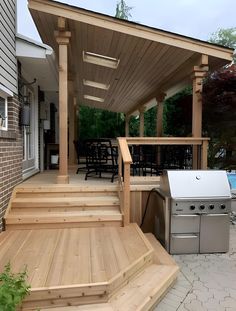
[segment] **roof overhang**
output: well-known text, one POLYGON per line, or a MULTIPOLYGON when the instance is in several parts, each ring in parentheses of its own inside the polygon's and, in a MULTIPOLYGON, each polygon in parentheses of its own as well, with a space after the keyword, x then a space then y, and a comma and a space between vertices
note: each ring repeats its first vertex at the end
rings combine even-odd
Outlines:
POLYGON ((73 84, 74 91, 78 94, 79 101, 87 105, 113 111, 131 113, 140 106, 150 101, 159 93, 173 94, 173 90, 177 91, 189 83, 193 67, 197 65, 201 56, 206 54, 209 58, 209 68, 214 69, 232 61, 233 49, 227 48, 179 35, 111 17, 53 1, 47 0, 29 0, 29 7, 33 18, 44 43, 50 45, 58 56, 58 48, 53 31, 58 30, 57 23, 58 17, 63 17, 67 19, 66 29, 71 32, 71 36, 69 48, 69 79, 73 84), (116 69, 103 64, 108 62, 106 58, 91 62, 84 62, 83 55, 87 52, 100 55, 119 61, 116 69), (84 85, 83 80, 91 81, 105 85, 109 85, 108 89, 104 89, 84 85), (92 97, 105 100, 99 101, 91 100, 92 97), (84 99, 85 94, 92 96, 88 98, 84 99))
POLYGON ((23 73, 32 78, 36 78, 37 82, 40 86, 41 90, 46 91, 54 92, 58 91, 58 81, 57 66, 55 60, 55 55, 51 47, 41 43, 35 41, 30 38, 17 34, 16 39, 16 57, 20 62, 22 66, 23 73))

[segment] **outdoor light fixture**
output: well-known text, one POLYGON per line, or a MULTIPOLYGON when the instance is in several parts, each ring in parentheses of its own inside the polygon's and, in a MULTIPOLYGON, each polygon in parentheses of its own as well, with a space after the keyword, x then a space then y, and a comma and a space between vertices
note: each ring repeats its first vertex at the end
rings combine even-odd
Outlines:
POLYGON ((84 98, 90 100, 101 102, 104 102, 104 99, 102 98, 97 97, 89 95, 84 95, 84 98))
POLYGON ((83 83, 86 87, 87 86, 93 87, 105 90, 107 90, 111 87, 110 86, 109 84, 105 84, 101 83, 88 80, 83 79, 83 83))
POLYGON ((87 52, 83 51, 83 61, 85 62, 94 64, 110 68, 114 69, 118 69, 117 68, 119 64, 120 60, 119 60, 115 58, 110 57, 102 55, 89 52, 87 52))

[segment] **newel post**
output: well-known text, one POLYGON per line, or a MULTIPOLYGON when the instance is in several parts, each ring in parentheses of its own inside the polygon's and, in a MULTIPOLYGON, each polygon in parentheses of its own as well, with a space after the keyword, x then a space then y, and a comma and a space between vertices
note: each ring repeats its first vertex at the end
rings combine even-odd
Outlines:
POLYGON ((58 19, 58 31, 55 31, 56 40, 59 46, 59 173, 57 177, 57 183, 65 184, 69 183, 68 166, 68 52, 69 38, 71 37, 71 33, 65 30, 65 26, 66 22, 64 18, 60 17, 58 19))

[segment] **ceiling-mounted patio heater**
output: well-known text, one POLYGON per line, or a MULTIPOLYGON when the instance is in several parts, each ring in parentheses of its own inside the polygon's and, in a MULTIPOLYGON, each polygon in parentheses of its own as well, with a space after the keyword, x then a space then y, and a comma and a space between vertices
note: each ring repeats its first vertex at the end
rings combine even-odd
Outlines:
POLYGON ((23 88, 29 86, 30 86, 36 83, 36 79, 34 77, 34 80, 32 82, 28 83, 25 82, 20 75, 18 81, 19 97, 21 104, 20 115, 19 120, 20 126, 30 126, 30 107, 29 96, 25 95, 24 96, 23 88))
POLYGON ((20 125, 23 126, 30 126, 30 105, 27 99, 27 97, 25 97, 23 102, 22 104, 20 116, 20 125))

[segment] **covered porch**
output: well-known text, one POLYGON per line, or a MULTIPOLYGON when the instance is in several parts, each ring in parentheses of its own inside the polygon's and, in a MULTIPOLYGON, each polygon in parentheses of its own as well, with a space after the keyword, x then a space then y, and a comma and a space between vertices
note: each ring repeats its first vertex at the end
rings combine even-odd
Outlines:
POLYGON ((160 30, 122 20, 48 0, 29 0, 29 8, 43 41, 54 49, 58 60, 59 78, 59 170, 46 171, 17 186, 14 190, 5 217, 5 232, 0 237, 0 256, 2 265, 13 257, 13 269, 17 270, 25 263, 29 264, 30 279, 32 286, 31 293, 23 303, 23 310, 33 310, 37 308, 51 308, 59 311, 61 307, 75 306, 79 310, 118 310, 123 311, 152 310, 175 281, 178 273, 178 268, 174 261, 151 233, 144 234, 140 228, 148 195, 151 189, 158 186, 160 176, 131 176, 134 160, 130 151, 133 146, 190 146, 192 150, 191 168, 207 169, 207 156, 208 138, 202 137, 202 82, 208 70, 224 65, 232 60, 232 50, 160 30), (89 106, 124 113, 126 117, 126 136, 117 138, 118 158, 118 177, 113 184, 109 180, 100 178, 85 180, 76 174, 74 144, 79 131, 76 116, 81 102, 89 106), (188 85, 193 86, 192 112, 192 135, 188 137, 163 137, 163 101, 188 85), (157 104, 156 137, 144 137, 144 111, 157 104), (139 137, 129 137, 129 122, 130 116, 138 113, 140 122, 139 137), (21 246, 16 253, 14 247, 18 242, 21 246))
MULTIPOLYGON (((59 71, 59 114, 60 118, 59 133, 59 171, 56 183, 69 183, 68 164, 75 164, 75 155, 73 141, 78 138, 79 127, 76 116, 80 103, 93 107, 124 113, 126 117, 125 134, 129 137, 129 125, 130 115, 139 114, 140 125, 139 134, 141 141, 135 140, 136 144, 147 143, 151 141, 144 138, 144 111, 157 104, 157 112, 156 135, 159 139, 163 134, 163 101, 189 85, 192 85, 193 90, 192 103, 192 137, 186 138, 193 147, 192 162, 192 168, 207 169, 207 140, 202 138, 202 82, 207 72, 232 61, 232 50, 212 44, 130 22, 120 20, 107 16, 60 3, 40 0, 29 0, 29 8, 43 41, 52 47, 55 51, 58 59, 59 71), (197 145, 201 145, 202 153, 196 145, 194 139, 198 141, 197 145), (69 148, 65 148, 68 144, 69 148)), ((164 137, 164 145, 173 145, 173 138, 164 137)), ((162 144, 162 140, 157 140, 155 144, 162 144)), ((178 137, 175 142, 178 146, 178 137)))

